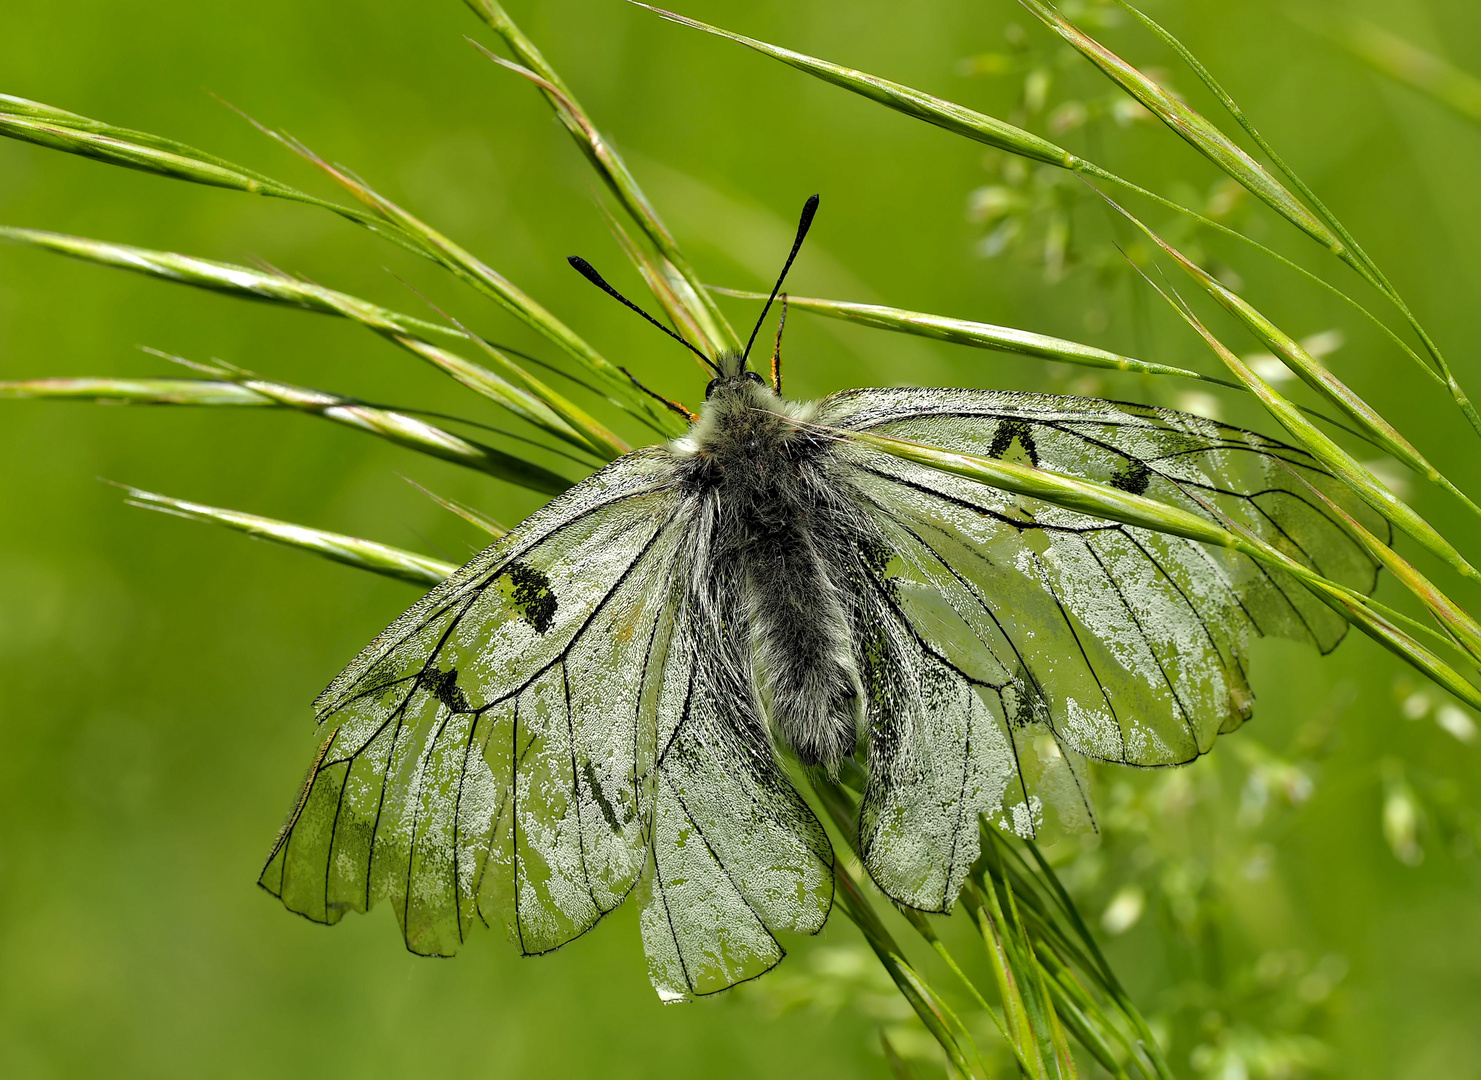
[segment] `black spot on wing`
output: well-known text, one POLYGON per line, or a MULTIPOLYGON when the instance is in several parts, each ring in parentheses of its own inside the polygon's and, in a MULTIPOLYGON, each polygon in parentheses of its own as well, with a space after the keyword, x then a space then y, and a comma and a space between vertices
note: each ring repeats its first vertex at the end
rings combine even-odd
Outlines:
POLYGON ((615 833, 620 831, 622 825, 631 821, 635 815, 628 809, 625 815, 625 820, 620 822, 615 809, 603 789, 589 758, 582 764, 582 780, 596 803, 608 827, 615 833))
POLYGON ((465 694, 457 684, 457 671, 454 666, 445 672, 430 664, 422 673, 420 680, 421 685, 434 695, 451 713, 463 713, 475 711, 465 694))
POLYGON ((537 633, 545 634, 552 624, 558 605, 547 574, 520 562, 513 562, 502 576, 507 577, 512 587, 510 597, 521 616, 537 633))
POLYGON ((1149 486, 1151 471, 1143 461, 1129 459, 1125 466, 1116 472, 1109 481, 1112 486, 1138 496, 1143 495, 1149 486))
POLYGON ((1017 419, 1005 419, 1000 423, 995 432, 989 453, 993 458, 1002 459, 1009 456, 1016 441, 1021 449, 1020 456, 1026 456, 1031 466, 1038 467, 1038 455, 1031 423, 1017 419))

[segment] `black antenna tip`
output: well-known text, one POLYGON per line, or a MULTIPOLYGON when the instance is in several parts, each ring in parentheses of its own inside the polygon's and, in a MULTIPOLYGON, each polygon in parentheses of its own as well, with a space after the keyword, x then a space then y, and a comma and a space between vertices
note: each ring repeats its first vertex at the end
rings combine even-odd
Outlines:
POLYGON ((701 361, 718 374, 720 369, 710 358, 680 335, 660 322, 620 293, 604 279, 588 261, 581 257, 572 255, 567 258, 569 264, 590 282, 694 353, 701 361))
POLYGON ((813 194, 806 201, 800 216, 797 232, 793 245, 775 285, 749 338, 742 356, 742 367, 747 361, 758 332, 790 269, 809 231, 820 202, 819 194, 813 194))
POLYGON ((567 260, 570 266, 576 270, 589 281, 600 286, 606 287, 606 282, 590 263, 580 256, 569 256, 567 260))

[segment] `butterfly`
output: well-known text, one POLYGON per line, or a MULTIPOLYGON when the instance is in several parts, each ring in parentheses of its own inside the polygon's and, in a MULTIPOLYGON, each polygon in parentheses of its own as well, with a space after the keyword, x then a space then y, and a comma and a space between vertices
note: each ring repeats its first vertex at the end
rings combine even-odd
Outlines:
MULTIPOLYGON (((682 437, 623 456, 559 496, 424 596, 361 652, 315 702, 326 737, 259 881, 291 910, 325 924, 389 901, 412 952, 452 955, 475 922, 501 923, 526 955, 568 944, 635 893, 652 983, 665 1001, 710 994, 769 971, 784 955, 778 933, 817 933, 832 908, 835 857, 827 833, 791 779, 796 770, 863 762, 858 848, 872 881, 895 902, 932 913, 950 910, 979 851, 978 818, 1030 836, 1051 811, 1070 827, 1092 822, 1085 759, 1149 766, 1189 762, 1251 715, 1246 646, 1253 635, 1277 635, 1332 650, 1346 623, 1293 580, 1225 550, 1071 512, 893 457, 838 435, 861 430, 1024 463, 1113 485, 1248 529, 1334 581, 1371 592, 1377 566, 1324 509, 1317 491, 1365 522, 1373 517, 1302 449, 1193 415, 1099 399, 961 389, 849 389, 812 403, 781 396, 779 328, 770 383, 747 365, 765 310, 743 353, 701 358, 714 371, 700 412, 682 437)), ((812 197, 767 308, 776 298, 819 205, 812 197)), ((577 258, 582 274, 676 338, 577 258)))

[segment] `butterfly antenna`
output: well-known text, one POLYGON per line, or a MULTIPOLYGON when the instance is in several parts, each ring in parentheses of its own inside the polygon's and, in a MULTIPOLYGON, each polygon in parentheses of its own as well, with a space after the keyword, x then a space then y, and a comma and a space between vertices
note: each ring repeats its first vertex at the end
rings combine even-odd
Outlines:
POLYGON ((687 340, 621 294, 613 287, 584 259, 578 256, 569 256, 568 263, 590 282, 627 307, 669 336, 673 338, 692 352, 710 368, 717 376, 722 374, 720 368, 707 356, 687 340))
POLYGON ((819 205, 819 196, 815 194, 807 199, 802 211, 795 240, 784 266, 756 324, 752 331, 742 358, 742 370, 762 324, 786 277, 807 235, 819 205))

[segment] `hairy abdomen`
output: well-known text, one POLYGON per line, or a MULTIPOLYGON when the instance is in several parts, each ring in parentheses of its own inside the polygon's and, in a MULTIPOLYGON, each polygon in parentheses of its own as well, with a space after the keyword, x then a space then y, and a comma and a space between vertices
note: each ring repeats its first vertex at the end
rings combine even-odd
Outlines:
POLYGON ((804 764, 832 766, 854 752, 862 718, 862 688, 851 648, 846 609, 828 569, 828 562, 815 547, 816 538, 801 530, 787 530, 787 534, 767 538, 755 544, 747 566, 746 590, 753 656, 761 692, 776 731, 804 764))

